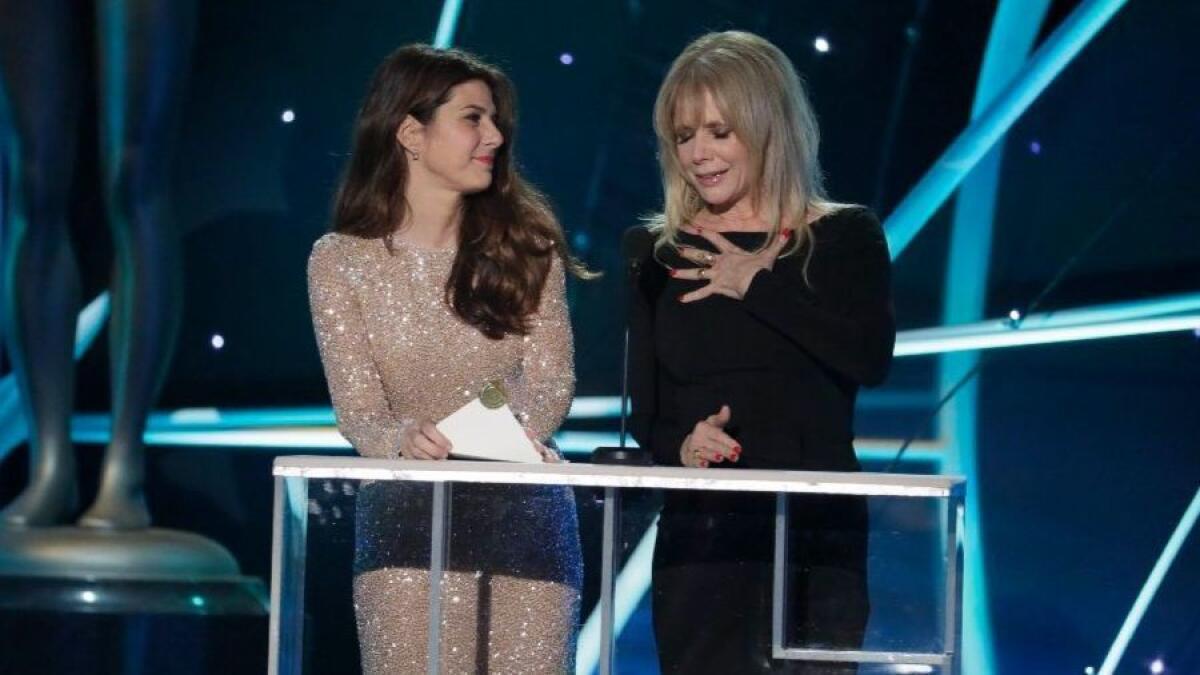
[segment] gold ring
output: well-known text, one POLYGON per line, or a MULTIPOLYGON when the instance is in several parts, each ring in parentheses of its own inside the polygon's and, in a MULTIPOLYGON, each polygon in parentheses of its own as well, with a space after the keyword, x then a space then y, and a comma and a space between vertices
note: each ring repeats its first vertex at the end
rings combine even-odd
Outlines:
POLYGON ((698 272, 698 276, 700 279, 704 279, 708 277, 706 277, 707 268, 700 268, 698 272))

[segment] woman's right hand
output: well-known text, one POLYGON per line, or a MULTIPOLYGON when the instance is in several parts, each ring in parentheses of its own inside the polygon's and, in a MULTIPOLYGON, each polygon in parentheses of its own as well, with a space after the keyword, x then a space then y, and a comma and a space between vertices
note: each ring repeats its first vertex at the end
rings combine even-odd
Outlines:
POLYGON ((739 444, 722 429, 731 420, 731 409, 724 404, 718 412, 697 423, 690 434, 683 441, 680 451, 681 462, 686 467, 706 468, 712 463, 720 463, 726 461, 737 462, 742 450, 739 444))
POLYGON ((451 443, 436 427, 433 423, 427 420, 412 423, 404 432, 401 438, 399 449, 400 457, 409 459, 442 460, 447 458, 451 450, 451 443))

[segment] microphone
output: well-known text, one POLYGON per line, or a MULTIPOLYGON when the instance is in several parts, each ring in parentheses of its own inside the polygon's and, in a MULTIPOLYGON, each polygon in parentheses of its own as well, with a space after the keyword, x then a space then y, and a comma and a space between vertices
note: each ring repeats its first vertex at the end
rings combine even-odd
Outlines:
MULTIPOLYGON (((639 271, 642 263, 651 256, 656 238, 650 230, 641 226, 636 226, 626 230, 623 235, 621 245, 622 255, 625 261, 627 273, 632 281, 639 271)), ((631 291, 633 287, 627 287, 627 291, 631 291)))
MULTIPOLYGON (((601 447, 594 450, 592 456, 593 463, 602 464, 626 464, 649 465, 653 462, 649 453, 643 449, 626 449, 629 410, 630 330, 626 317, 622 363, 622 380, 619 447, 601 447)), ((625 283, 626 303, 631 303, 638 290, 639 277, 643 263, 652 256, 656 236, 644 226, 635 226, 626 230, 622 237, 621 249, 626 271, 625 283)))

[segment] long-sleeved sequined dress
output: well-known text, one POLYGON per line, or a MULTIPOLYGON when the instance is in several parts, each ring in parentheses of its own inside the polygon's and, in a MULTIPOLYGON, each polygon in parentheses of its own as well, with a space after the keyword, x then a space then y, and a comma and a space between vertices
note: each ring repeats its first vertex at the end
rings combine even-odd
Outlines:
MULTIPOLYGON (((457 317, 444 301, 444 286, 455 256, 454 250, 418 248, 397 240, 389 253, 384 241, 333 233, 316 242, 308 264, 310 303, 323 364, 340 431, 363 456, 396 458, 404 427, 420 420, 438 421, 476 396, 488 381, 504 381, 513 411, 538 438, 548 439, 565 417, 574 388, 572 339, 566 304, 564 266, 555 259, 528 335, 492 340, 457 317)), ((572 493, 564 487, 459 485, 452 488, 450 547, 445 584, 441 655, 444 673, 561 673, 572 669, 582 575, 576 514, 572 493)), ((426 665, 430 487, 390 481, 363 484, 357 498, 354 597, 363 671, 368 674, 424 672, 426 665)))

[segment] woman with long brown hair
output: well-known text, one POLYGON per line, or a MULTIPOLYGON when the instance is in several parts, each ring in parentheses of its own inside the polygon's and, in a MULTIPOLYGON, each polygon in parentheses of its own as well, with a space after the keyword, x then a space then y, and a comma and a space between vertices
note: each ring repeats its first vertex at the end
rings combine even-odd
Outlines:
MULTIPOLYGON (((501 382, 514 412, 549 462, 558 458, 545 444, 567 414, 574 388, 572 339, 565 297, 565 273, 587 274, 569 255, 561 230, 545 199, 519 176, 513 162, 514 90, 503 72, 464 52, 415 45, 398 49, 377 68, 356 122, 352 153, 336 198, 332 231, 315 244, 309 265, 310 302, 322 359, 340 430, 362 456, 441 461, 453 450, 433 424, 474 398, 490 382, 501 382)), ((444 585, 446 617, 441 657, 448 672, 559 673, 571 669, 582 573, 573 494, 564 487, 457 486, 452 497, 451 555, 444 585)), ((411 673, 425 670, 429 555, 429 487, 381 481, 362 485, 357 501, 354 597, 364 673, 411 673)))

